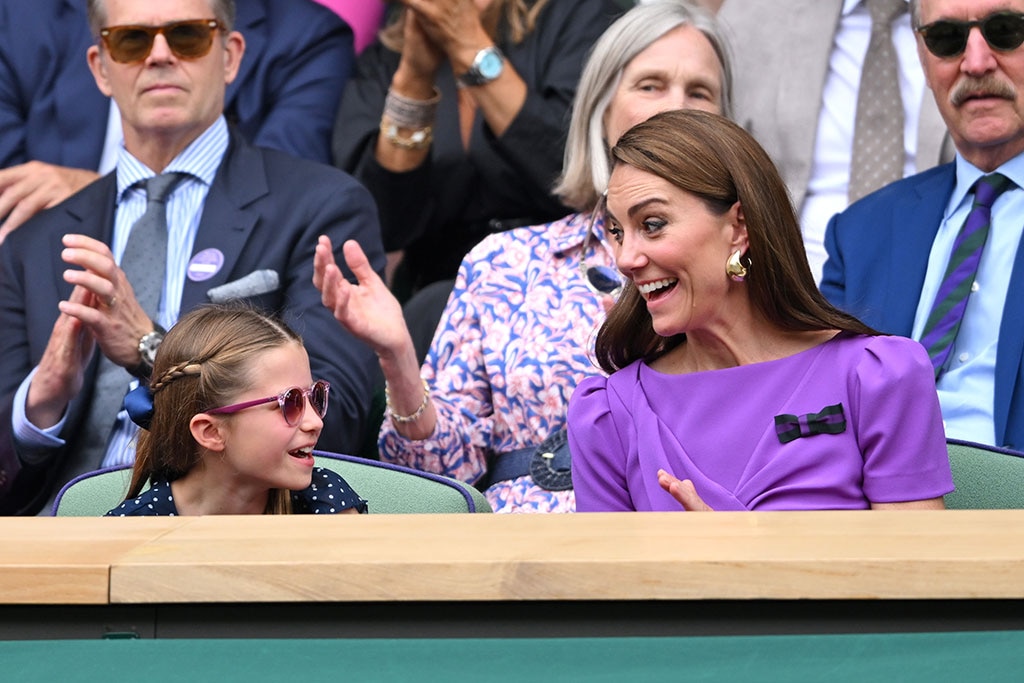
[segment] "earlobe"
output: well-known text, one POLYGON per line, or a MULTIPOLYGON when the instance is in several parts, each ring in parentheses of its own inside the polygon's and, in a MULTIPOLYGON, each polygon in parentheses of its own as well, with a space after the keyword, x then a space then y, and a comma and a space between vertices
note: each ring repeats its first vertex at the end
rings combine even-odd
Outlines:
POLYGON ((203 448, 210 451, 219 452, 224 450, 225 444, 222 421, 205 413, 200 413, 190 418, 190 430, 195 441, 203 448))

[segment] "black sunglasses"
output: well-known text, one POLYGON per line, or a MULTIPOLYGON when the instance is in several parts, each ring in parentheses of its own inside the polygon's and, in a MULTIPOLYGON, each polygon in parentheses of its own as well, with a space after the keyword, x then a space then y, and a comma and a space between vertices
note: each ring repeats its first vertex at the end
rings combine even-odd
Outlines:
POLYGON ((606 194, 603 194, 592 212, 589 220, 583 245, 580 263, 580 270, 589 288, 596 293, 610 295, 614 297, 618 296, 623 286, 623 278, 617 269, 603 265, 587 265, 586 256, 598 218, 605 214, 606 194))
POLYGON ((970 32, 975 27, 980 28, 983 37, 992 49, 1006 52, 1018 48, 1024 41, 1024 14, 1013 12, 997 12, 979 20, 971 21, 939 20, 915 29, 921 35, 928 50, 937 57, 944 58, 957 56, 963 53, 966 47, 970 32))
POLYGON ((305 409, 305 400, 307 396, 313 409, 320 418, 324 418, 327 412, 330 384, 324 380, 318 380, 308 389, 303 389, 296 387, 289 388, 277 395, 248 401, 204 411, 210 414, 232 414, 248 408, 277 401, 286 422, 291 427, 295 427, 301 422, 305 409))
POLYGON ((111 26, 101 29, 100 36, 113 60, 120 63, 136 63, 145 60, 150 54, 156 35, 163 34, 171 51, 180 59, 198 59, 207 55, 211 49, 214 31, 224 27, 215 19, 201 19, 172 22, 158 26, 132 25, 111 26))

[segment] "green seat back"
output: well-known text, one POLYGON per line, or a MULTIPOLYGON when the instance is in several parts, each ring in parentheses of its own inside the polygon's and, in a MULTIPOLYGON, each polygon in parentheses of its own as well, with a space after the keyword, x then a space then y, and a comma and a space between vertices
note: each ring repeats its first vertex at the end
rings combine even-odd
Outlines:
POLYGON ((950 462, 956 490, 945 496, 945 505, 951 509, 1003 509, 1024 508, 1024 453, 951 439, 947 443, 950 462))
POLYGON ((334 471, 341 475, 361 497, 367 500, 370 513, 448 513, 493 512, 484 495, 469 484, 449 478, 376 461, 318 451, 315 453, 317 465, 334 471))
POLYGON ((101 516, 124 501, 131 481, 132 470, 131 466, 126 466, 95 471, 82 474, 65 485, 58 494, 53 507, 53 514, 59 516, 101 516))
MULTIPOLYGON (((339 473, 368 504, 370 513, 448 513, 493 512, 486 498, 472 486, 449 478, 356 457, 317 451, 315 455, 316 465, 339 473)), ((56 498, 53 513, 58 516, 101 516, 121 503, 125 498, 131 478, 131 467, 95 471, 84 474, 65 485, 56 498)))

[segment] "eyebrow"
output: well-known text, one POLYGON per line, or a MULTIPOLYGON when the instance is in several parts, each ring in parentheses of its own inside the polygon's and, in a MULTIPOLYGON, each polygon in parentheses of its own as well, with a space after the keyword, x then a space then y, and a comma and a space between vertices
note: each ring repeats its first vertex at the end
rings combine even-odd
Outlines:
POLYGON ((665 199, 657 197, 653 197, 642 201, 634 205, 628 209, 627 213, 630 218, 651 204, 663 204, 667 205, 669 202, 665 199))
MULTIPOLYGON (((654 197, 642 201, 631 207, 627 211, 627 215, 632 218, 637 213, 650 204, 668 204, 667 200, 658 197, 654 197)), ((622 222, 610 211, 606 200, 604 210, 605 214, 612 220, 618 223, 622 222)))

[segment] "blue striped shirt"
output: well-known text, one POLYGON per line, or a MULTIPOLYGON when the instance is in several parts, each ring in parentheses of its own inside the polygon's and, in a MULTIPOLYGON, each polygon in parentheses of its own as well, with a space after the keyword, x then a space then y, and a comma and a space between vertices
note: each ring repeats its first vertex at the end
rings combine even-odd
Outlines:
MULTIPOLYGON (((228 147, 229 135, 226 120, 222 116, 174 158, 162 172, 180 172, 188 174, 173 190, 167 201, 168 245, 166 274, 157 323, 168 329, 177 321, 189 261, 208 192, 228 147)), ((146 191, 139 183, 157 174, 124 148, 123 143, 119 151, 116 172, 117 202, 111 248, 116 263, 120 263, 131 228, 146 209, 146 191)), ((29 424, 23 411, 32 372, 19 389, 15 404, 14 425, 17 438, 33 445, 56 447, 64 445, 64 440, 58 437, 65 420, 46 430, 40 430, 29 424)), ((118 416, 102 466, 133 463, 136 428, 124 410, 118 416)), ((134 379, 124 392, 138 385, 134 379)))

